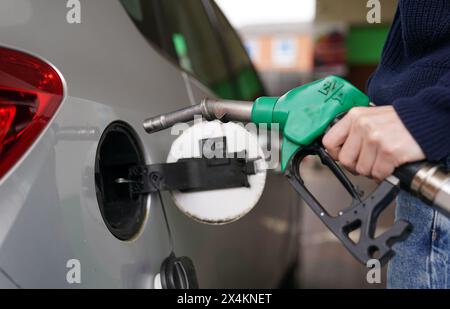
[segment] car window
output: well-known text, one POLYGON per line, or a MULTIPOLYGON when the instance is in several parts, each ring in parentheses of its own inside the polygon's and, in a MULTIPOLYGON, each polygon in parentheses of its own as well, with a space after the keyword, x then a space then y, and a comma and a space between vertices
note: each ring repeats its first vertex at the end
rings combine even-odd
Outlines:
POLYGON ((221 36, 224 42, 223 44, 227 49, 231 73, 231 77, 239 92, 239 96, 244 99, 253 99, 259 96, 263 96, 265 92, 258 74, 255 70, 251 61, 238 35, 214 1, 211 1, 211 5, 214 10, 215 16, 216 16, 221 36))
MULTIPOLYGON (((229 24, 221 13, 216 17, 220 27, 214 27, 202 0, 121 0, 124 7, 144 36, 178 64, 183 69, 191 73, 199 80, 207 86, 219 97, 229 99, 252 99, 257 95, 262 93, 262 88, 257 75, 238 38, 229 24), (220 37, 223 32, 224 38, 220 37)), ((213 17, 221 10, 214 6, 213 17)), ((209 2, 215 5, 213 1, 209 2)))
POLYGON ((162 45, 161 36, 157 24, 156 10, 154 9, 154 5, 153 1, 129 0, 120 0, 120 1, 142 34, 153 44, 162 49, 162 45))
POLYGON ((197 0, 162 0, 160 2, 163 22, 164 21, 165 34, 171 38, 177 57, 177 61, 182 68, 193 73, 197 78, 208 86, 217 94, 222 97, 232 98, 236 95, 232 85, 228 82, 229 76, 225 63, 224 54, 216 38, 217 34, 212 27, 205 10, 201 1, 197 0))

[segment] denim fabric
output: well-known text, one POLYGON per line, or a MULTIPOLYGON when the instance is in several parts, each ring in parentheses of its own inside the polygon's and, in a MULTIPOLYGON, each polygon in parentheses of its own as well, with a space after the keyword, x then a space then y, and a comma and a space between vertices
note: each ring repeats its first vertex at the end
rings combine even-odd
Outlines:
MULTIPOLYGON (((450 220, 446 217, 435 211, 419 200, 404 192, 401 192, 397 199, 398 205, 396 211, 396 219, 402 219, 410 222, 413 226, 413 231, 406 241, 398 243, 393 247, 396 254, 389 264, 388 269, 388 288, 398 289, 402 288, 423 289, 445 289, 450 288, 450 220)), ((450 157, 447 161, 447 165, 450 166, 450 157)))

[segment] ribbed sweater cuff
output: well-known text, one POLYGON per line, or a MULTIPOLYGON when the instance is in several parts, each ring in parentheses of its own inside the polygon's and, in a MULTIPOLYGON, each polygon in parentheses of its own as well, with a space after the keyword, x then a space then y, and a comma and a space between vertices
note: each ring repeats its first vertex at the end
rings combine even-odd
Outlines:
POLYGON ((398 99, 393 104, 394 107, 404 124, 423 150, 426 155, 428 160, 434 161, 438 161, 445 158, 450 155, 450 89, 443 87, 434 87, 424 90, 414 97, 398 99))

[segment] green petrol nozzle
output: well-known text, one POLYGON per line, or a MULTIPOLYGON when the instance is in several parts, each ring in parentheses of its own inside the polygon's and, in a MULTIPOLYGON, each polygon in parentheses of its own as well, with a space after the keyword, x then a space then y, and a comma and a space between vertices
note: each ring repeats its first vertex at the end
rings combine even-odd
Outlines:
POLYGON ((367 107, 371 104, 369 98, 362 92, 350 83, 343 79, 335 76, 330 77, 296 88, 290 91, 280 98, 271 98, 265 97, 257 99, 253 107, 251 121, 257 124, 265 123, 269 125, 274 124, 278 124, 281 130, 283 138, 281 161, 281 165, 283 172, 286 168, 287 164, 294 154, 303 146, 309 146, 318 138, 323 135, 332 122, 340 115, 344 114, 354 107, 367 107))
POLYGON ((284 172, 287 165, 294 154, 303 146, 308 146, 325 133, 326 130, 336 117, 347 112, 354 107, 361 106, 369 106, 370 102, 366 95, 346 80, 336 76, 331 76, 312 83, 293 89, 281 97, 262 97, 253 102, 205 99, 201 104, 149 119, 144 122, 144 128, 150 134, 171 127, 177 123, 192 121, 196 115, 201 116, 208 120, 251 122, 258 124, 266 124, 269 128, 275 124, 279 126, 283 136, 283 141, 281 159, 281 167, 284 172))

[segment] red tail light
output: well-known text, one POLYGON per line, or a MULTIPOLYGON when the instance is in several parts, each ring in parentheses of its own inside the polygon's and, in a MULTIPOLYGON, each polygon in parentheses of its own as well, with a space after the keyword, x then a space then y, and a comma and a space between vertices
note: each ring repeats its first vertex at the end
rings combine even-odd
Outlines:
POLYGON ((51 66, 43 61, 25 53, 0 47, 0 179, 11 169, 30 147, 42 132, 56 112, 61 103, 63 96, 63 84, 59 75, 51 66))

